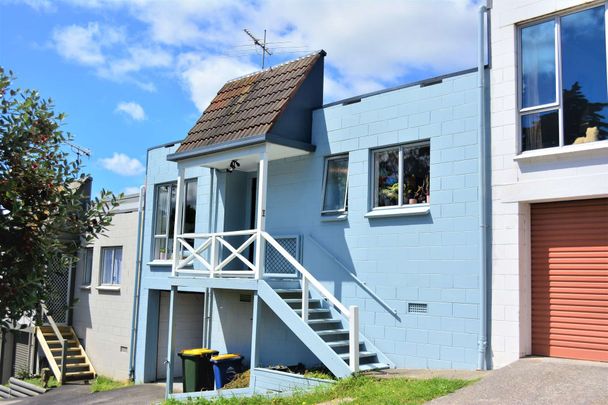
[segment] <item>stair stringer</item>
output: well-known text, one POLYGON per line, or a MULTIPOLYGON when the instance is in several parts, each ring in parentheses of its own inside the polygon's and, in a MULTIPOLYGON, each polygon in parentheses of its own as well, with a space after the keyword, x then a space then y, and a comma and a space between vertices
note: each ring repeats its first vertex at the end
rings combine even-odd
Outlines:
MULTIPOLYGON (((396 365, 381 351, 362 333, 360 331, 359 338, 360 343, 364 343, 366 352, 367 351, 375 352, 380 363, 384 363, 390 367, 388 368, 396 368, 396 365)), ((329 309, 331 314, 334 319, 339 319, 346 325, 348 324, 348 320, 343 314, 338 311, 331 305, 327 304, 326 300, 319 294, 313 289, 310 289, 310 294, 313 298, 317 299, 321 299, 322 305, 324 308, 329 309)))
POLYGON ((342 360, 336 352, 306 323, 293 310, 264 280, 259 280, 258 285, 258 292, 259 296, 268 306, 283 322, 307 347, 337 378, 346 377, 352 374, 348 364, 342 360))

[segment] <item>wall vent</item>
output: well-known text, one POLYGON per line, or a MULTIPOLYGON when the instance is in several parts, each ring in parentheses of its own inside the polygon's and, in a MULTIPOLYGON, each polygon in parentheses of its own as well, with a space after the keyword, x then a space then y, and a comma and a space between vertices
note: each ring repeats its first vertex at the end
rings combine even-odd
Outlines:
POLYGON ((411 313, 427 313, 428 311, 428 305, 423 303, 408 303, 408 312, 411 313))
POLYGON ((248 302, 246 303, 252 302, 252 295, 250 294, 240 294, 239 300, 241 301, 239 302, 248 302))

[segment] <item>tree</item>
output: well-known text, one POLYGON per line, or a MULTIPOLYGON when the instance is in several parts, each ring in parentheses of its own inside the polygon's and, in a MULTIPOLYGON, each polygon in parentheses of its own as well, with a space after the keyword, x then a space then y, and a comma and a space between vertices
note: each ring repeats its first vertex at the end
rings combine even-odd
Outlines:
POLYGON ((55 113, 52 101, 43 99, 37 91, 14 88, 14 75, 0 67, 0 309, 0 327, 5 328, 36 308, 41 301, 47 300, 52 292, 47 286, 55 270, 48 264, 59 259, 62 269, 67 269, 70 262, 77 260, 78 250, 82 240, 90 240, 100 235, 111 222, 111 211, 117 204, 116 195, 102 189, 100 196, 91 200, 83 194, 82 187, 89 177, 81 171, 81 161, 65 151, 65 142, 72 139, 70 134, 65 134, 60 128, 64 115, 55 113))

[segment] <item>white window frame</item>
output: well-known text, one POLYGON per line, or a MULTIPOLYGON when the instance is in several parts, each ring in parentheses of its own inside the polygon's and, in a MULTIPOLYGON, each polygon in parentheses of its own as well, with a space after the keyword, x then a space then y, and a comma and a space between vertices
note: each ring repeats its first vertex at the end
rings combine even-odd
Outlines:
POLYGON ((99 284, 101 286, 118 286, 121 284, 122 274, 122 266, 124 259, 124 251, 123 246, 105 246, 101 248, 100 261, 99 284), (112 264, 111 275, 110 280, 113 280, 117 270, 114 266, 115 261, 114 260, 116 252, 119 248, 121 251, 121 268, 118 269, 118 273, 117 282, 103 283, 105 270, 104 265, 104 251, 108 250, 112 250, 112 264))
POLYGON ((348 213, 348 200, 349 178, 350 172, 349 167, 350 161, 348 152, 347 154, 342 154, 329 156, 325 157, 324 164, 324 171, 322 187, 321 204, 321 215, 342 215, 348 213), (345 157, 347 161, 347 173, 345 195, 344 201, 344 205, 341 209, 335 210, 324 210, 327 182, 329 163, 332 160, 344 159, 345 157))
POLYGON ((92 283, 92 274, 94 247, 85 247, 82 252, 82 279, 81 286, 86 287, 90 286, 92 283), (88 274, 88 282, 86 279, 88 274))
MULTIPOLYGON (((166 259, 162 259, 155 257, 155 250, 157 240, 165 238, 166 242, 164 246, 169 247, 169 236, 170 232, 173 228, 173 224, 170 223, 171 217, 170 213, 171 211, 171 190, 177 187, 177 181, 164 183, 156 184, 154 190, 154 201, 153 222, 154 232, 152 240, 151 257, 153 261, 167 261, 171 259, 167 255, 166 259), (157 234, 156 223, 158 212, 158 197, 159 189, 164 186, 170 186, 167 201, 167 211, 166 234, 157 234)), ((185 203, 187 194, 186 190, 188 184, 194 183, 198 184, 197 178, 190 179, 186 179, 184 182, 183 204, 181 206, 182 210, 185 210, 185 203)), ((182 215, 182 228, 185 221, 185 215, 182 215)))
POLYGON ((517 138, 517 150, 518 154, 531 152, 541 150, 546 150, 573 146, 564 144, 563 111, 562 70, 561 31, 561 18, 573 14, 590 9, 604 6, 604 26, 606 39, 605 41, 607 64, 607 78, 608 76, 608 2, 602 2, 591 5, 586 5, 546 18, 538 19, 518 26, 516 38, 517 64, 518 118, 516 127, 518 135, 517 138), (535 25, 544 23, 550 21, 555 21, 554 45, 556 69, 555 94, 555 102, 531 107, 522 108, 523 103, 522 62, 522 30, 535 25), (544 148, 528 151, 523 151, 522 132, 522 118, 527 115, 546 112, 556 110, 558 111, 559 146, 544 148))
MULTIPOLYGON (((402 186, 404 166, 403 168, 403 148, 415 148, 425 146, 429 146, 429 154, 430 152, 431 144, 430 140, 417 141, 419 142, 404 143, 386 147, 371 150, 371 171, 370 169, 372 186, 371 193, 371 210, 373 211, 401 209, 406 208, 410 208, 413 206, 421 206, 428 205, 427 203, 409 204, 404 204, 403 191, 403 184, 402 186), (398 204, 396 205, 381 207, 377 206, 378 192, 378 177, 375 170, 375 153, 396 149, 398 148, 398 180, 399 184, 398 191, 398 204)), ((430 164, 429 166, 429 183, 430 181, 430 164)))

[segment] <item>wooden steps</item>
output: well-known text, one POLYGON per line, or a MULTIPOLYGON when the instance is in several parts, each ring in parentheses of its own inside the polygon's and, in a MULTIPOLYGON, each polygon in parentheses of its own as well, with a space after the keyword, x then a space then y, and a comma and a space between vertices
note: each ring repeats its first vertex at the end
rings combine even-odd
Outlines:
POLYGON ((68 326, 58 326, 59 331, 66 344, 65 369, 64 377, 62 380, 62 353, 61 340, 55 333, 51 326, 46 325, 36 328, 36 335, 42 349, 49 363, 51 369, 56 378, 59 382, 72 381, 85 381, 95 379, 96 373, 86 353, 80 343, 73 329, 68 326))

